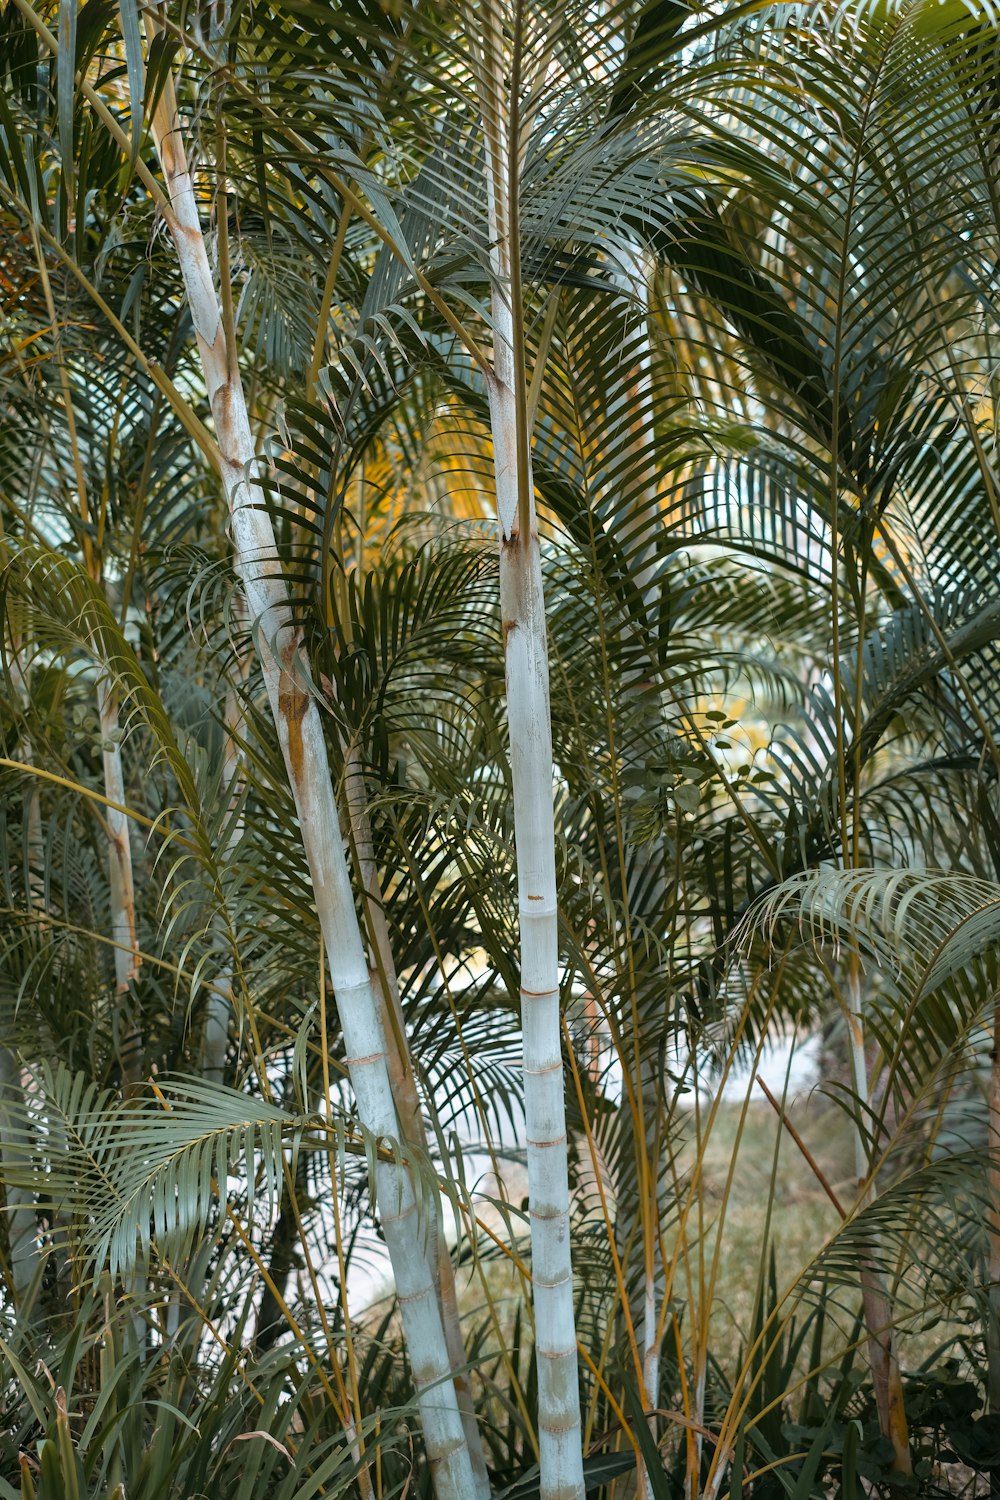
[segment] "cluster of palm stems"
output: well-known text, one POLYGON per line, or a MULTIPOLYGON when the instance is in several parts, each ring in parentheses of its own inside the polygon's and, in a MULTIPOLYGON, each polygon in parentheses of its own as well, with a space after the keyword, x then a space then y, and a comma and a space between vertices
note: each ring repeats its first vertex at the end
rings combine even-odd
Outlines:
POLYGON ((996 944, 1000 926, 1000 721, 993 688, 1000 621, 996 266, 1000 263, 1000 37, 989 5, 566 4, 156 4, 7 0, 0 11, 0 600, 4 621, 0 775, 1 1495, 536 1496, 808 1496, 867 1482, 899 1496, 930 1483, 904 1340, 947 1317, 953 1365, 984 1408, 959 1456, 996 1483, 1000 1388, 996 944), (782 1153, 802 1151, 831 1205, 810 1260, 779 1285, 764 1212, 755 1312, 734 1345, 718 1307, 734 1161, 719 1199, 702 1171, 722 1103, 703 1083, 749 1067, 738 1144, 767 1038, 823 1027, 843 1061, 827 1085, 854 1141, 851 1180, 831 1185, 775 1101, 771 1199, 780 1193, 782 1153), (394 1289, 381 1308, 364 1292, 366 1256, 394 1289))

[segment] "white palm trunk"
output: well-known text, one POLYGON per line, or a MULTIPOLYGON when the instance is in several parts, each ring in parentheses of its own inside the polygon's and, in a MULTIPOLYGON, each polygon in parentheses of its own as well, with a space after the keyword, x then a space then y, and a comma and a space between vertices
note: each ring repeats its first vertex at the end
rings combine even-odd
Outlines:
MULTIPOLYGON (((4 1181, 11 1284, 16 1312, 21 1322, 31 1322, 31 1292, 40 1261, 36 1204, 33 1192, 22 1182, 15 1181, 30 1165, 30 1146, 24 1132, 24 1096, 20 1061, 14 1048, 0 1043, 0 1176, 4 1181)), ((24 822, 27 868, 27 903, 29 911, 39 919, 44 913, 43 865, 44 851, 38 780, 31 778, 25 790, 24 822)), ((9 659, 12 681, 26 707, 31 699, 22 668, 19 641, 12 641, 9 659)), ((32 745, 27 741, 21 749, 25 762, 32 760, 32 745)))
MULTIPOLYGON (((28 909, 36 919, 43 919, 45 910, 44 873, 44 844, 38 781, 32 777, 25 793, 24 822, 27 863, 26 893, 28 909)), ((12 680, 26 710, 30 705, 30 692, 22 669, 19 645, 16 639, 12 644, 9 660, 12 680)), ((34 756, 31 741, 25 740, 22 752, 24 761, 30 764, 34 756)))
MULTIPOLYGON (((105 812, 107 829, 108 861, 117 1003, 116 1010, 124 1092, 130 1093, 141 1080, 143 1049, 142 1033, 132 1007, 121 1003, 137 975, 140 964, 137 945, 134 880, 128 816, 114 807, 108 807, 105 812)), ((121 751, 118 689, 110 678, 104 677, 99 682, 97 692, 103 764, 105 794, 111 802, 124 806, 126 799, 121 751)))
MULTIPOLYGON (((167 223, 176 248, 195 329, 220 450, 221 470, 231 515, 234 550, 272 713, 292 790, 326 950, 351 1078, 362 1123, 372 1135, 399 1138, 399 1126, 386 1063, 385 1043, 354 903, 319 711, 297 672, 298 637, 293 625, 263 492, 251 475, 256 456, 235 351, 228 348, 179 127, 172 85, 168 80, 153 120, 153 132, 170 199, 167 223)), ((395 1278, 431 1472, 439 1500, 469 1500, 476 1489, 417 1205, 409 1173, 381 1160, 374 1171, 378 1206, 395 1278)))
POLYGON ((993 1036, 987 1122, 987 1143, 990 1156, 989 1178, 991 1211, 988 1217, 988 1279, 991 1316, 988 1322, 987 1339, 987 1392, 989 1412, 994 1415, 1000 1414, 1000 1003, 994 1007, 993 1036))
MULTIPOLYGON (((229 935, 222 932, 220 923, 216 938, 221 957, 220 971, 208 996, 201 1041, 199 1071, 207 1081, 221 1085, 225 1082, 226 1063, 234 1004, 233 978, 234 972, 232 949, 229 935)), ((249 670, 249 662, 245 654, 237 662, 232 676, 227 678, 224 718, 225 743, 224 748, 223 787, 229 810, 229 824, 219 858, 228 863, 242 835, 244 823, 242 812, 237 811, 243 795, 245 783, 242 758, 236 740, 243 720, 238 687, 245 683, 249 670)), ((178 1289, 170 1294, 166 1310, 166 1329, 169 1337, 176 1338, 181 1325, 181 1296, 178 1289)), ((235 612, 241 624, 245 622, 245 608, 241 596, 237 596, 235 612)), ((196 1345, 199 1335, 197 1325, 192 1325, 190 1338, 196 1345)))
POLYGON ((512 215, 512 189, 519 166, 510 153, 511 123, 499 19, 493 11, 483 48, 481 81, 492 251, 494 346, 488 389, 500 539, 500 595, 513 792, 520 947, 524 1088, 538 1394, 538 1424, 541 1500, 577 1500, 585 1494, 571 1254, 567 1141, 559 995, 558 930, 548 658, 540 552, 535 513, 526 399, 518 390, 514 305, 519 250, 512 215))
MULTIPOLYGON (((373 978, 386 1045, 388 1070, 404 1139, 412 1142, 426 1155, 428 1140, 400 1002, 398 981, 384 909, 368 812, 363 767, 358 749, 352 745, 345 754, 344 793, 350 825, 355 871, 361 890, 366 925, 375 963, 373 978)), ((448 1246, 435 1224, 430 1226, 428 1249, 429 1266, 439 1303, 452 1368, 460 1371, 468 1359, 460 1322, 453 1266, 448 1246)), ((465 1374, 455 1374, 455 1384, 475 1478, 479 1500, 489 1500, 490 1486, 469 1383, 465 1374)))
MULTIPOLYGON (((567 1142, 559 996, 558 934, 547 650, 539 545, 535 528, 523 537, 518 529, 513 390, 500 376, 491 383, 490 403, 501 536, 500 584, 514 809, 520 950, 523 1066, 539 1408, 538 1418, 542 1500, 572 1500, 584 1494, 577 1355, 571 1256, 567 1142)), ((503 308, 493 307, 499 330, 503 308)))
MULTIPOLYGON (((120 809, 110 805, 105 812, 111 909, 111 936, 114 943, 116 994, 113 1010, 117 1048, 122 1072, 123 1091, 127 1096, 136 1087, 142 1072, 142 1034, 133 1009, 124 999, 140 967, 136 937, 134 885, 128 817, 120 809)), ((41 249, 36 240, 40 280, 54 335, 68 442, 72 457, 71 474, 65 475, 67 492, 76 496, 83 538, 82 551, 88 576, 98 592, 104 587, 101 546, 93 540, 91 511, 71 383, 62 353, 60 326, 41 249)), ((102 747, 105 796, 113 803, 124 805, 124 780, 120 750, 119 690, 110 671, 99 676, 96 694, 102 747)))
MULTIPOLYGON (((242 759, 238 744, 242 720, 240 689, 245 683, 249 670, 249 661, 244 654, 236 665, 234 678, 229 681, 226 694, 224 727, 225 739, 223 782, 229 806, 229 822, 222 859, 228 861, 242 837, 244 826, 242 811, 238 811, 245 789, 242 759)), ((231 1019, 233 1011, 233 967, 231 950, 208 1000, 202 1044, 201 1072, 206 1079, 221 1084, 224 1080, 231 1019)), ((245 619, 245 607, 241 597, 237 602, 237 615, 242 623, 245 619)))
POLYGON ((39 1248, 37 1218, 33 1194, 17 1177, 23 1176, 30 1164, 29 1154, 25 1147, 23 1110, 24 1098, 19 1061, 14 1051, 6 1046, 0 1046, 0 1171, 4 1184, 11 1279, 14 1304, 19 1319, 30 1321, 32 1288, 39 1265, 39 1248))
MULTIPOLYGON (((868 1351, 881 1433, 893 1443, 895 1472, 912 1473, 907 1421, 893 1319, 893 1306, 881 1271, 876 1262, 879 1245, 875 1241, 872 1245, 872 1258, 863 1262, 860 1277, 863 1312, 868 1335, 868 1351)), ((861 1001, 859 963, 852 957, 848 974, 848 1021, 852 1083, 862 1114, 870 1114, 870 1096, 861 1001)), ((853 1131, 856 1170, 859 1186, 863 1187, 869 1177, 870 1161, 860 1125, 856 1123, 853 1131)), ((869 1204, 876 1196, 874 1184, 863 1190, 859 1206, 869 1204)))
MULTIPOLYGON (((129 998, 129 989, 137 975, 140 962, 137 947, 135 897, 129 820, 126 814, 111 806, 105 808, 111 916, 116 986, 114 1013, 116 1038, 122 1074, 122 1093, 126 1098, 133 1094, 141 1082, 143 1067, 143 1038, 134 1003, 129 998)), ((109 676, 99 679, 97 691, 105 792, 110 801, 125 806, 125 786, 120 744, 119 698, 117 686, 109 676)), ((137 1309, 146 1287, 145 1278, 137 1266, 128 1278, 127 1293, 137 1309)), ((137 1310, 129 1321, 136 1348, 143 1349, 146 1342, 146 1322, 137 1310)))

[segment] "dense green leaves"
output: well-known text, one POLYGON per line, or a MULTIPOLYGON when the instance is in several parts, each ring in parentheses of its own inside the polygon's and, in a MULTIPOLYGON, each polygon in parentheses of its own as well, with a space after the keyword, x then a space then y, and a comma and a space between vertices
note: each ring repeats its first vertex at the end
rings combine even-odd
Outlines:
MULTIPOLYGON (((486 380, 493 315, 479 53, 493 6, 166 6, 152 40, 136 4, 62 3, 0 9, 0 597, 5 625, 0 707, 0 1048, 14 1060, 0 1123, 8 1219, 27 1201, 40 1288, 32 1319, 19 1309, 6 1235, 3 1494, 280 1495, 429 1492, 409 1427, 413 1389, 394 1317, 365 1306, 382 1272, 366 1169, 379 1149, 409 1151, 426 1205, 443 1189, 475 1400, 497 1493, 536 1494, 534 1341, 527 1314, 512 829, 486 380), (234 326, 264 487, 297 628, 296 681, 320 706, 374 971, 400 1009, 430 1151, 365 1139, 353 1113, 299 829, 240 603, 190 315, 164 229, 148 122, 175 79, 215 276, 234 326), (98 686, 117 685, 142 963, 125 996, 116 993, 98 686), (139 1019, 152 1090, 120 1099, 129 1013, 139 1019), (206 1029, 223 1002, 225 1087, 198 1078, 206 1029)), ((518 195, 526 384, 548 606, 565 1033, 588 1486, 611 1497, 643 1466, 647 1493, 818 1494, 834 1469, 882 1484, 861 1354, 834 1356, 784 1325, 799 1296, 841 1298, 839 1345, 853 1345, 859 1274, 877 1268, 901 1323, 954 1316, 973 1384, 983 1367, 985 1073, 994 998, 998 871, 997 262, 1000 239, 996 16, 964 6, 690 7, 659 1, 571 4, 496 8, 522 134, 518 195), (741 1355, 720 1340, 712 1255, 729 1230, 699 1168, 718 1115, 691 1091, 701 1073, 759 1055, 767 1035, 848 1012, 858 954, 870 1079, 838 1062, 829 1086, 858 1133, 865 1187, 787 1289, 768 1277, 764 1220, 759 1299, 741 1355), (802 1360, 832 1426, 787 1396, 802 1360)), ((989 1467, 988 1429, 969 1427, 952 1445, 989 1467)))

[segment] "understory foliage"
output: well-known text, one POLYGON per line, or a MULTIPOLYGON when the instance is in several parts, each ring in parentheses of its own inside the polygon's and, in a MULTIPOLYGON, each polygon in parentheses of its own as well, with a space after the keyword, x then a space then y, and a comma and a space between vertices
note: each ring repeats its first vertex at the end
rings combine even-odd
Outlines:
POLYGON ((989 0, 704 5, 677 0, 214 3, 6 0, 0 6, 0 1175, 0 1497, 451 1497, 432 1474, 381 1229, 413 1187, 412 1254, 431 1266, 483 1495, 564 1500, 542 1459, 528 1196, 511 744, 496 531, 496 350, 509 354, 521 517, 534 499, 547 631, 563 1066, 584 1484, 604 1500, 983 1493, 1000 1482, 997 941, 1000 934, 1000 462, 1000 32, 989 0), (396 1138, 368 1129, 352 1088, 310 867, 280 739, 316 703, 401 1122, 396 1138), (261 672, 280 624, 248 614, 237 502, 220 477, 227 442, 196 342, 206 318, 181 274, 164 174, 175 97, 232 377, 242 380, 256 457, 244 476, 276 540, 248 565, 286 589, 291 634, 278 731, 261 672), (770 1043, 823 1036, 823 1091, 855 1152, 834 1184, 753 1081, 770 1043), (724 1317, 731 1200, 750 1119, 767 1118, 773 1158, 749 1256, 757 1293, 742 1327, 724 1317), (788 1164, 802 1154, 832 1208, 791 1273, 772 1228, 788 1164), (735 1120, 734 1154, 720 1193, 702 1170, 721 1122, 735 1120))

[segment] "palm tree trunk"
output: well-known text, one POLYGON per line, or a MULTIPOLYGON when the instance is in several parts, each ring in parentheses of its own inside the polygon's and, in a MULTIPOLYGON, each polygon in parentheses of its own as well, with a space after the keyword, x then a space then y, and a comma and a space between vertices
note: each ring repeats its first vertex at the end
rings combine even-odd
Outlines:
POLYGON ((500 537, 500 595, 512 776, 520 946, 523 1066, 538 1391, 538 1425, 541 1500, 576 1500, 584 1494, 579 1388, 571 1256, 567 1141, 559 995, 558 931, 548 659, 540 551, 532 480, 522 340, 514 329, 519 320, 520 275, 517 200, 518 158, 517 77, 512 90, 507 82, 501 20, 492 6, 482 47, 481 100, 485 136, 493 287, 493 370, 487 380, 500 537))
MULTIPOLYGON (((143 1074, 143 1037, 135 1003, 129 992, 138 972, 140 961, 137 949, 135 896, 129 822, 127 814, 110 805, 106 810, 109 881, 116 984, 114 1012, 115 1041, 121 1068, 122 1094, 127 1099, 137 1091, 143 1074)), ((125 806, 125 788, 120 743, 119 699, 117 686, 109 676, 100 678, 97 689, 105 794, 111 802, 125 806)), ((126 1290, 136 1309, 146 1289, 145 1277, 137 1265, 130 1274, 126 1290)), ((144 1349, 146 1341, 145 1318, 135 1310, 130 1321, 136 1349, 144 1349)))
MULTIPOLYGON (((399 988, 377 869, 360 752, 354 744, 345 753, 344 792, 350 826, 350 839, 355 871, 361 890, 366 929, 375 961, 373 981, 386 1043, 387 1064, 404 1141, 411 1141, 426 1156, 428 1140, 400 1002, 399 988)), ((438 1299, 452 1369, 461 1371, 468 1357, 461 1330, 453 1265, 446 1240, 435 1225, 429 1225, 429 1264, 438 1299)), ((488 1500, 490 1488, 468 1377, 458 1372, 454 1379, 479 1497, 488 1500)))
MULTIPOLYGON (((988 1227, 989 1244, 988 1255, 989 1316, 987 1320, 987 1395, 989 1412, 994 1415, 1000 1414, 1000 1003, 994 1006, 994 1022, 988 1107, 988 1127, 989 1173, 991 1210, 988 1227)), ((991 1473, 991 1497, 1000 1496, 1000 1474, 991 1473)))
MULTIPOLYGON (((873 1243, 871 1256, 864 1262, 860 1276, 863 1314, 868 1334, 868 1352, 881 1434, 892 1442, 894 1454, 894 1471, 909 1475, 912 1471, 906 1413, 893 1322, 893 1308, 877 1259, 878 1245, 873 1243)), ((853 1088, 863 1115, 869 1114, 870 1097, 861 1007, 859 965, 853 956, 848 973, 849 1027, 853 1088)), ((874 1185, 863 1188, 870 1174, 870 1163, 859 1120, 854 1129, 854 1143, 857 1178, 864 1191, 859 1207, 875 1199, 874 1185)))
MULTIPOLYGON (((111 906, 111 936, 115 946, 116 997, 113 1009, 115 1042, 121 1069, 123 1092, 127 1097, 136 1088, 142 1073, 142 1034, 133 1007, 123 1000, 139 969, 135 919, 135 900, 128 816, 110 805, 105 814, 111 906)), ((68 439, 72 460, 72 474, 66 476, 67 492, 75 495, 81 531, 83 561, 89 578, 98 592, 104 587, 102 549, 95 537, 103 533, 103 522, 96 524, 91 512, 86 473, 71 383, 62 352, 61 332, 45 261, 37 235, 35 241, 39 276, 54 337, 68 439)), ((121 757, 118 688, 110 671, 103 672, 98 662, 97 702, 102 748, 105 796, 113 803, 124 805, 124 781, 121 757)))
MULTIPOLYGON (((108 860, 116 984, 116 1033, 125 1095, 132 1093, 141 1081, 143 1061, 142 1031, 133 1005, 121 1003, 137 976, 140 963, 137 948, 135 894, 128 816, 114 807, 108 807, 105 814, 108 831, 108 860)), ((125 790, 121 751, 118 689, 110 677, 100 679, 97 692, 103 763, 105 794, 113 803, 125 805, 125 790)))
MULTIPOLYGON (((29 1165, 30 1153, 25 1136, 24 1092, 21 1080, 21 1066, 16 1050, 5 1042, 0 1045, 0 1176, 3 1180, 10 1261, 10 1279, 15 1309, 22 1324, 31 1322, 31 1292, 40 1263, 37 1214, 34 1195, 27 1187, 12 1180, 29 1165)), ((28 911, 38 920, 44 915, 44 850, 38 781, 31 777, 24 799, 25 892, 28 911)), ((30 695, 21 660, 21 643, 16 634, 11 643, 9 661, 13 684, 26 709, 30 703, 30 695)), ((21 750, 25 762, 32 762, 32 746, 27 740, 21 750)))
MULTIPOLYGON (((201 1039, 199 1071, 207 1081, 222 1085, 225 1079, 231 1020, 234 1008, 233 993, 234 966, 230 935, 219 918, 215 939, 221 957, 220 972, 208 996, 201 1039)), ((244 791, 243 767, 237 741, 242 715, 239 688, 245 683, 249 670, 249 660, 244 652, 236 662, 232 675, 228 675, 224 715, 224 735, 223 793, 228 803, 229 823, 219 855, 220 863, 227 863, 243 833, 243 816, 238 810, 244 791)), ((179 1334, 182 1301, 179 1288, 169 1294, 166 1316, 168 1335, 175 1340, 179 1334)), ((199 1324, 191 1323, 187 1336, 192 1352, 196 1351, 201 1334, 199 1324)), ((234 613, 240 626, 245 625, 245 604, 238 593, 234 603, 234 613)), ((275 1234, 275 1244, 280 1241, 282 1216, 288 1217, 284 1197, 275 1234)), ((274 1276, 280 1269, 280 1258, 275 1252, 271 1269, 274 1276)), ((262 1311, 270 1292, 266 1286, 262 1298, 262 1311)), ((259 1315, 257 1338, 265 1323, 259 1315)), ((187 1276, 191 1274, 190 1261, 187 1276)))
MULTIPOLYGON (((168 78, 153 120, 153 132, 171 203, 164 214, 175 244, 197 338, 220 451, 220 468, 230 510, 235 558, 255 636, 263 678, 289 778, 310 873, 360 1119, 372 1136, 398 1139, 400 1132, 387 1065, 385 1043, 356 914, 318 707, 297 674, 299 636, 293 623, 264 495, 252 476, 256 456, 235 350, 230 346, 210 269, 176 109, 172 80, 168 78)), ((439 1500, 466 1500, 476 1492, 471 1462, 460 1413, 412 1180, 407 1170, 379 1158, 374 1184, 399 1298, 429 1462, 439 1500)), ((147 14, 147 26, 155 33, 153 18, 147 14)))
POLYGON ((297 1226, 286 1185, 282 1192, 280 1209, 272 1236, 268 1269, 270 1280, 263 1287, 253 1340, 258 1351, 262 1352, 272 1347, 285 1324, 281 1304, 295 1260, 295 1245, 297 1237, 297 1226))
MULTIPOLYGON (((242 813, 238 811, 245 789, 242 761, 238 745, 238 736, 242 723, 240 691, 249 673, 249 660, 244 652, 236 664, 234 677, 227 684, 224 725, 225 739, 223 782, 229 810, 229 823, 222 857, 227 862, 242 837, 244 825, 242 813)), ((226 946, 227 956, 214 989, 209 993, 202 1042, 201 1072, 206 1079, 221 1084, 224 1080, 231 1017, 233 1010, 233 961, 227 938, 220 934, 220 946, 226 946)), ((246 607, 241 595, 236 600, 236 613, 240 623, 245 623, 246 607)))
POLYGON ((20 1065, 15 1052, 7 1046, 0 1046, 0 1175, 4 1188, 10 1264, 11 1291, 19 1320, 30 1322, 32 1289, 39 1268, 38 1225, 33 1193, 13 1180, 29 1166, 29 1158, 24 1146, 24 1101, 20 1065))
POLYGON ((567 1140, 560 1024, 557 909, 547 651, 538 536, 534 528, 523 537, 511 515, 510 498, 518 483, 510 463, 513 394, 505 383, 491 386, 498 508, 501 516, 501 612, 504 637, 513 793, 520 937, 523 1066, 532 1258, 532 1280, 538 1366, 541 1493, 543 1500, 573 1500, 584 1493, 570 1232, 567 1140))
MULTIPOLYGON (((42 919, 45 909, 44 846, 38 781, 32 777, 24 801, 24 825, 26 868, 26 895, 28 909, 36 919, 42 919)), ((18 641, 11 644, 10 665, 12 680, 25 708, 30 707, 30 694, 21 663, 21 653, 18 641)), ((29 738, 24 742, 22 752, 24 761, 30 764, 33 756, 32 744, 29 738)))

